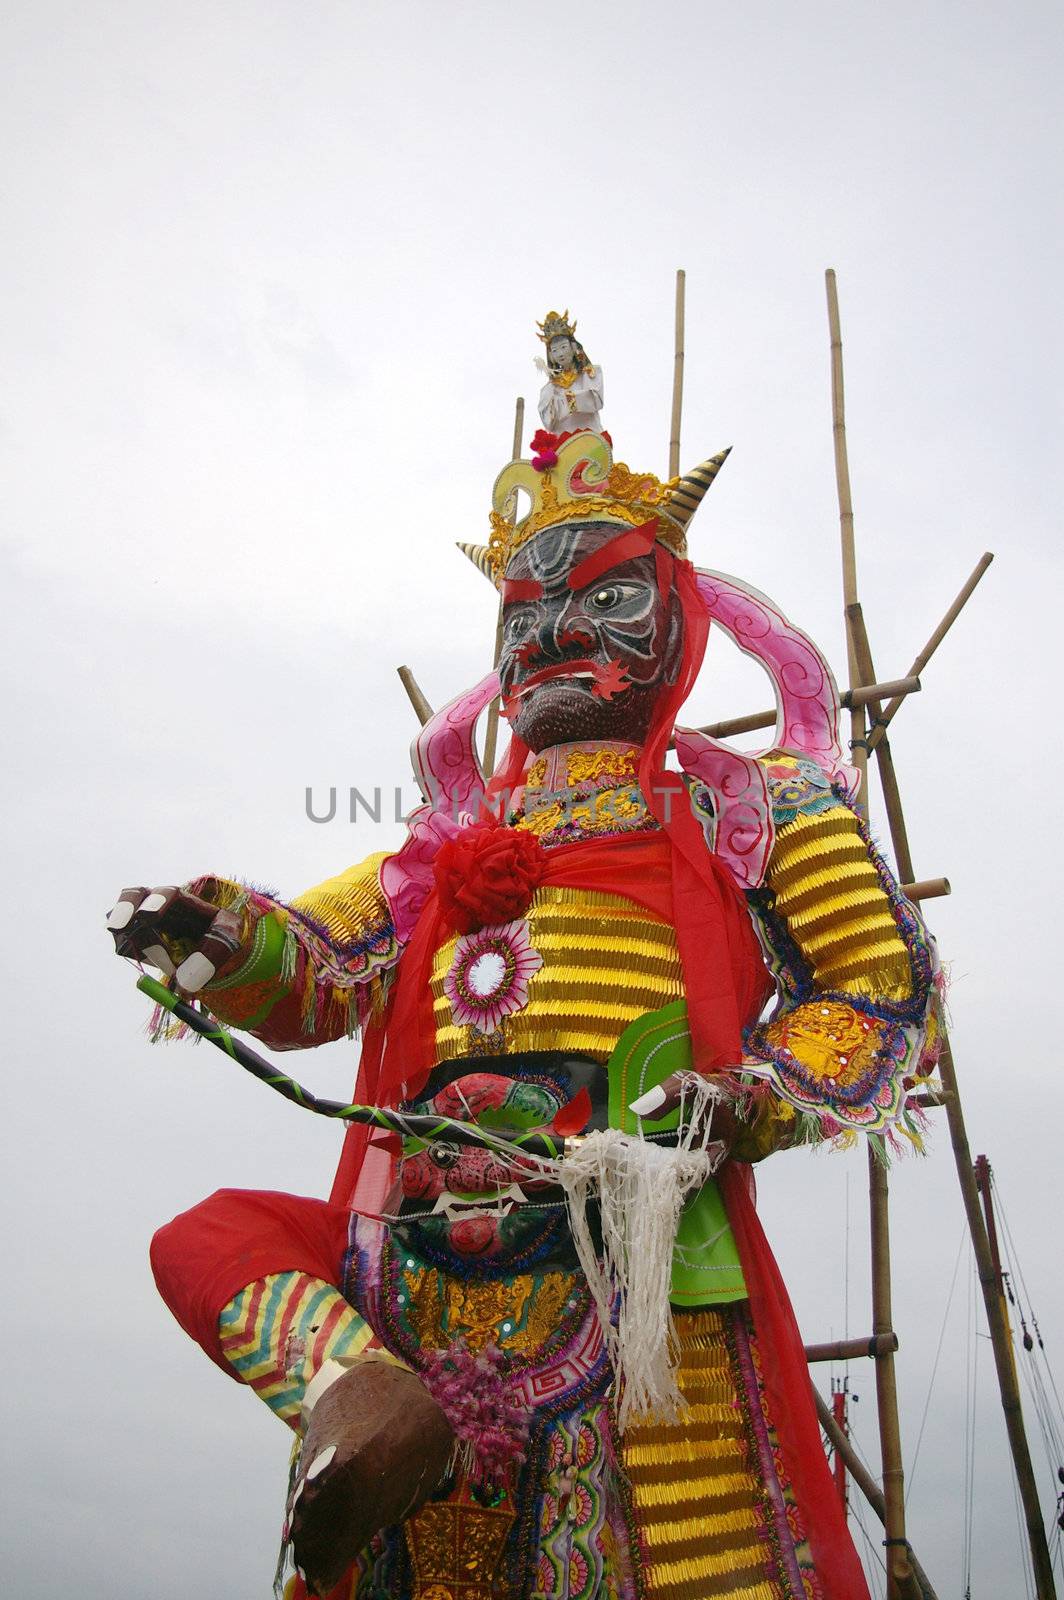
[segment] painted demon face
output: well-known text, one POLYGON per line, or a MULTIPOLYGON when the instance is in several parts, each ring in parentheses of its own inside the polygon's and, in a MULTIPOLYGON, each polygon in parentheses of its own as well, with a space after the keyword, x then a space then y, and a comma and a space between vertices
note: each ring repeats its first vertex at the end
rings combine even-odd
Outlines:
MULTIPOLYGON (((444 1245, 462 1257, 491 1257, 509 1247, 518 1248, 543 1225, 538 1207, 526 1207, 526 1201, 543 1198, 551 1184, 523 1162, 513 1163, 484 1146, 451 1144, 445 1139, 404 1155, 400 1164, 400 1179, 405 1202, 419 1215, 418 1230, 431 1244, 444 1245)), ((478 1121, 506 1137, 518 1132, 548 1126, 565 1098, 539 1083, 518 1081, 495 1074, 475 1073, 462 1076, 424 1102, 421 1109, 463 1122, 478 1121)))
POLYGON ((568 524, 542 532, 519 550, 507 568, 503 592, 504 632, 500 666, 504 713, 514 733, 536 752, 560 743, 602 739, 624 740, 637 745, 644 743, 658 698, 677 679, 682 651, 682 611, 675 591, 664 601, 659 590, 653 545, 646 553, 626 553, 637 540, 625 524, 568 524), (612 561, 610 545, 621 559, 612 561))

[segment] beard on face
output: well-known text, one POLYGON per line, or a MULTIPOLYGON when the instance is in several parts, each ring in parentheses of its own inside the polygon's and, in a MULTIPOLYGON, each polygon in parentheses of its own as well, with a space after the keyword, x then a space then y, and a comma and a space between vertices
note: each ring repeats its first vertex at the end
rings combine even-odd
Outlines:
POLYGON ((509 720, 513 733, 536 752, 564 743, 610 740, 642 745, 645 741, 661 691, 660 686, 631 687, 616 699, 606 701, 594 695, 591 688, 581 683, 555 681, 536 686, 520 699, 518 713, 509 720))
POLYGON ((568 524, 544 531, 519 550, 507 569, 507 579, 530 580, 543 590, 540 598, 516 601, 504 609, 504 646, 499 660, 504 704, 513 733, 536 752, 560 743, 613 739, 639 745, 645 742, 661 695, 676 681, 682 650, 682 611, 675 591, 664 600, 658 590, 655 558, 652 553, 627 559, 581 590, 571 591, 566 579, 577 566, 619 534, 628 531, 625 524, 568 524), (537 671, 571 662, 576 675, 550 677, 521 690, 537 671))

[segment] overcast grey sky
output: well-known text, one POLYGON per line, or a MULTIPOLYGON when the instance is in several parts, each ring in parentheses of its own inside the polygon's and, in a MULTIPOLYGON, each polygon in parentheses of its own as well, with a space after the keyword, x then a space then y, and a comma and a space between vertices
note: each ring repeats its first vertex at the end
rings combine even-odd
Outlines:
MULTIPOLYGON (((325 1193, 339 1140, 202 1048, 149 1049, 132 973, 111 955, 101 919, 119 887, 221 870, 293 893, 401 837, 397 827, 307 821, 304 787, 407 783, 412 719, 393 669, 407 660, 436 704, 478 679, 490 661, 495 599, 452 542, 485 537, 492 480, 509 453, 515 395, 536 396, 534 320, 568 305, 607 381, 606 423, 629 464, 666 469, 674 269, 688 271, 684 464, 735 446, 694 527, 694 556, 768 591, 844 668, 822 271, 839 270, 861 593, 881 676, 900 676, 985 548, 996 563, 896 723, 895 749, 919 876, 949 875, 955 893, 926 907, 951 970, 956 1050, 974 1149, 990 1153, 1046 1342, 1064 1373, 1057 1150, 1063 1103, 1057 1038, 1060 551, 1060 12, 1053 4, 572 4, 564 8, 275 1, 8 3, 2 25, 3 371, 0 393, 8 726, 6 951, 8 1328, 4 1589, 21 1600, 266 1599, 275 1555, 288 1441, 280 1425, 187 1342, 155 1296, 145 1252, 153 1227, 223 1184, 325 1193)), ((970 1337, 962 1266, 909 1502, 912 1541, 944 1597, 961 1593, 966 1365, 979 1350, 972 1596, 1022 1596, 1016 1517, 985 1339, 970 1337)), ((808 1339, 869 1332, 864 1158, 792 1153, 761 1171, 762 1209, 808 1339)), ((906 1160, 891 1177, 903 1440, 911 1466, 963 1225, 946 1128, 937 1121, 927 1161, 906 1160)), ((767 704, 765 682, 718 641, 687 720, 737 714, 767 704)), ((316 1089, 341 1093, 354 1078, 354 1048, 337 1044, 298 1062, 316 1089)), ((854 1364, 856 1440, 871 1460, 876 1449, 872 1371, 854 1364)))

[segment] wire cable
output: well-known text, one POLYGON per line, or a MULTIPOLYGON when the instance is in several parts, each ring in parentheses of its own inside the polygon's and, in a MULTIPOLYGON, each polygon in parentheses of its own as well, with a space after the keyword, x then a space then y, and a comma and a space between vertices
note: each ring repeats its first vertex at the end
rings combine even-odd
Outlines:
POLYGON ((922 1416, 907 1482, 905 1498, 905 1505, 907 1509, 914 1482, 915 1475, 943 1345, 946 1329, 951 1308, 965 1241, 967 1234, 967 1224, 963 1222, 955 1262, 940 1331, 922 1416))

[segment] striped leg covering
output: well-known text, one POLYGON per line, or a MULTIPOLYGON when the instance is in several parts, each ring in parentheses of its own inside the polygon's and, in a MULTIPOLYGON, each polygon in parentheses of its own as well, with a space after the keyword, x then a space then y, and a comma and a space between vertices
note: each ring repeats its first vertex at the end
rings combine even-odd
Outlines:
POLYGON ((327 1359, 353 1358, 377 1344, 371 1329, 335 1287, 305 1273, 290 1271, 268 1276, 248 1285, 229 1302, 220 1314, 218 1328, 222 1354, 235 1375, 255 1391, 275 1413, 291 1427, 297 1429, 305 1386, 327 1359))

